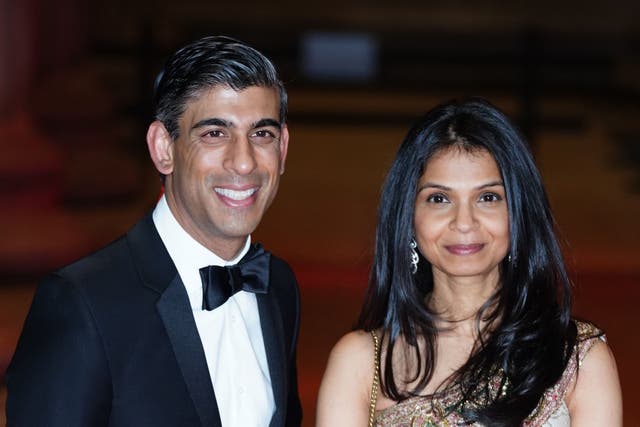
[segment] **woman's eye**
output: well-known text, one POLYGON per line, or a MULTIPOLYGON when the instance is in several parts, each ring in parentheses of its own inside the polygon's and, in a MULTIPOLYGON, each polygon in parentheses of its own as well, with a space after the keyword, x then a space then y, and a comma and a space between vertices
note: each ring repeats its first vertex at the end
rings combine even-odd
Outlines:
POLYGON ((483 202, 496 202, 502 200, 502 198, 500 195, 493 193, 486 193, 482 195, 481 194, 480 201, 483 202))
POLYGON ((427 202, 432 203, 445 203, 448 201, 446 197, 442 194, 432 194, 434 195, 430 195, 427 199, 427 202))

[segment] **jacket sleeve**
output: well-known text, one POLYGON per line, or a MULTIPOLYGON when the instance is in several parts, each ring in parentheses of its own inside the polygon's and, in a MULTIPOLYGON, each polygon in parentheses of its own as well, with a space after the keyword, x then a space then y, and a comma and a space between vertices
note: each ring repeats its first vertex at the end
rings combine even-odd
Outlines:
POLYGON ((97 328, 89 306, 79 288, 59 275, 54 275, 47 278, 38 286, 13 358, 6 374, 7 394, 6 413, 8 427, 37 426, 60 427, 90 426, 94 427, 107 426, 111 406, 112 388, 110 382, 109 368, 100 334, 97 328))

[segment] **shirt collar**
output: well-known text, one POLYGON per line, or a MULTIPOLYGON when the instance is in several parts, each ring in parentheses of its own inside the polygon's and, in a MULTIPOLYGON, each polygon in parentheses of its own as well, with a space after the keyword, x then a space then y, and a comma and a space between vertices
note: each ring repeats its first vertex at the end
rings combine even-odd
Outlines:
POLYGON ((201 309, 202 299, 202 288, 199 269, 209 265, 223 266, 236 264, 248 252, 252 239, 248 235, 244 246, 237 256, 228 261, 223 259, 198 242, 182 228, 173 214, 166 200, 165 194, 158 201, 152 215, 154 223, 163 242, 178 271, 187 291, 193 309, 201 309))

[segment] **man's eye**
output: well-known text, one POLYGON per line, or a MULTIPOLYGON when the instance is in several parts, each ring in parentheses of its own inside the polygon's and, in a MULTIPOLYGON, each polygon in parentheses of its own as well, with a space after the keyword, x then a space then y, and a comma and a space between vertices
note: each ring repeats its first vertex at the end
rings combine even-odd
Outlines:
POLYGON ((268 144, 278 140, 278 136, 272 131, 267 129, 262 129, 254 132, 250 137, 253 142, 263 144, 268 144))
POLYGON ((272 132, 268 130, 259 130, 254 133, 255 138, 256 137, 261 138, 268 138, 275 139, 276 137, 276 135, 272 132))
POLYGON ((207 137, 214 138, 218 138, 224 136, 223 132, 219 130, 214 130, 216 129, 208 131, 202 136, 207 137))

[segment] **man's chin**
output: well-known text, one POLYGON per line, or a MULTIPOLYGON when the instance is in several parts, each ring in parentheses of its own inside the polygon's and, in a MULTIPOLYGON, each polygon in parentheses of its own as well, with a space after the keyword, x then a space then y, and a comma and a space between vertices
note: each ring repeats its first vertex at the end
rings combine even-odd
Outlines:
POLYGON ((245 221, 240 223, 236 223, 229 221, 221 227, 222 234, 226 237, 230 239, 240 239, 245 238, 249 235, 254 232, 258 225, 260 221, 245 221))

